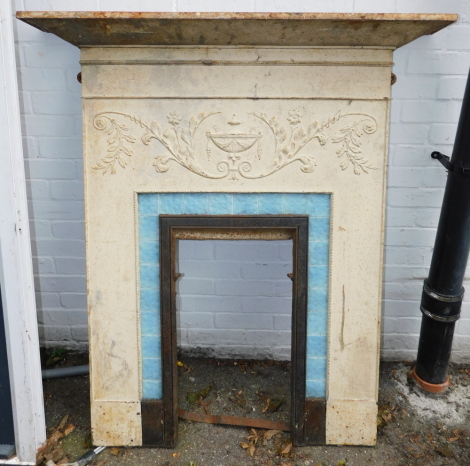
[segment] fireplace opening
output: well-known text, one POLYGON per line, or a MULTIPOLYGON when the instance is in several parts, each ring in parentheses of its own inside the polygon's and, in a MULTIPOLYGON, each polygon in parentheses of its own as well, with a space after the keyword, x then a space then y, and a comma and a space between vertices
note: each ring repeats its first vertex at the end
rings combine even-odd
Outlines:
MULTIPOLYGON (((177 288, 181 277, 178 246, 181 240, 270 240, 292 240, 292 272, 290 276, 292 282, 290 401, 289 423, 269 421, 265 428, 289 431, 293 442, 298 445, 304 444, 307 438, 306 431, 312 431, 307 426, 312 422, 319 426, 319 432, 324 438, 324 399, 306 399, 307 325, 307 294, 310 271, 308 261, 309 239, 309 217, 305 215, 268 215, 240 216, 226 215, 219 216, 201 215, 159 215, 160 257, 160 284, 162 397, 161 401, 143 400, 143 426, 149 424, 143 431, 146 443, 153 441, 168 446, 176 445, 178 430, 178 418, 208 422, 196 413, 191 413, 178 406, 178 371, 184 363, 178 360, 177 347, 177 288), (149 425, 159 426, 157 431, 149 425)), ((210 422, 221 424, 246 425, 246 418, 231 416, 228 420, 210 414, 210 422)), ((199 392, 192 395, 198 402, 205 397, 199 392)), ((313 340, 321 343, 322 338, 313 340)))
POLYGON ((193 413, 198 413, 205 422, 211 422, 213 415, 224 416, 228 422, 234 417, 245 418, 248 426, 252 419, 282 423, 271 427, 285 427, 289 425, 290 407, 292 301, 293 239, 275 240, 181 240, 175 243, 175 264, 179 278, 176 284, 176 306, 178 374, 178 408, 193 413))

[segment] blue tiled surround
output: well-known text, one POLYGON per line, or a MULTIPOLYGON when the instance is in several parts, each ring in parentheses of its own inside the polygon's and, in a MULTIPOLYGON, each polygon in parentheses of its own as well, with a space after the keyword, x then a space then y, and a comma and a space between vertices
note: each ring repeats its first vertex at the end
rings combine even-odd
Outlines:
POLYGON ((296 214, 301 215, 309 215, 309 239, 307 351, 306 397, 326 397, 326 373, 329 265, 330 223, 330 194, 291 194, 269 193, 258 194, 232 193, 153 193, 138 195, 140 276, 140 295, 143 395, 144 399, 162 399, 162 384, 159 278, 159 239, 158 218, 159 214, 230 215, 296 214))

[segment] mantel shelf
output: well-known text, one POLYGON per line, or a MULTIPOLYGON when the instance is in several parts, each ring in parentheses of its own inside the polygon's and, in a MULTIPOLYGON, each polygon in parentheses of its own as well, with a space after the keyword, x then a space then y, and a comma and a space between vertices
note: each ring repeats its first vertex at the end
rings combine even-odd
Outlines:
POLYGON ((70 12, 23 11, 16 14, 19 19, 43 31, 53 33, 68 42, 79 47, 102 46, 150 46, 173 45, 242 46, 276 46, 361 47, 377 47, 398 48, 424 35, 435 33, 458 19, 456 14, 395 14, 279 13, 174 13, 152 12, 70 12))

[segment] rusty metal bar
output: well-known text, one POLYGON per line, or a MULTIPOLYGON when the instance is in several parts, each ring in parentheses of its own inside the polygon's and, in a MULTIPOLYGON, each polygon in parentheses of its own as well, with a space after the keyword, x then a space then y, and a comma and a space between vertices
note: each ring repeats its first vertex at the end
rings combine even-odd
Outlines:
POLYGON ((280 430, 288 432, 290 431, 289 424, 285 422, 250 418, 234 416, 220 415, 213 415, 190 412, 179 407, 178 412, 179 418, 192 421, 204 423, 237 426, 273 430, 280 430))

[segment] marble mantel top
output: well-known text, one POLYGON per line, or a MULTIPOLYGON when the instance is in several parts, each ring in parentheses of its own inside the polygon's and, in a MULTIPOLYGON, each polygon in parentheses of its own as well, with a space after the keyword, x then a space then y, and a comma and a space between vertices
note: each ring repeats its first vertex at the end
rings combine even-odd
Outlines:
POLYGON ((386 14, 332 13, 179 13, 157 12, 99 12, 21 11, 16 14, 19 19, 43 31, 53 33, 68 42, 79 47, 100 46, 156 46, 167 45, 248 46, 278 46, 375 47, 398 48, 424 35, 435 33, 458 19, 458 14, 386 14))

